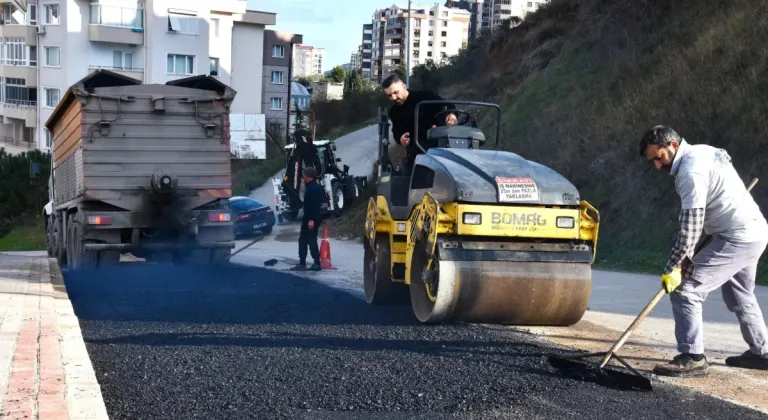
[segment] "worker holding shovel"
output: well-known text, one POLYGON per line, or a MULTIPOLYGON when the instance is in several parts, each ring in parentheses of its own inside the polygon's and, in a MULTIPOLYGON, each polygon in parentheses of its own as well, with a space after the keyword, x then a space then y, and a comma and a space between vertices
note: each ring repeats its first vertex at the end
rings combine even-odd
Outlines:
POLYGON ((726 358, 726 365, 737 367, 768 370, 768 334, 763 316, 754 293, 757 264, 768 243, 768 223, 733 166, 729 155, 725 150, 702 144, 692 145, 686 142, 670 127, 656 126, 644 134, 640 143, 640 155, 655 163, 655 167, 674 176, 676 190, 681 199, 680 231, 661 278, 662 285, 670 296, 674 316, 677 347, 680 354, 665 364, 656 366, 654 372, 659 375, 688 377, 708 375, 709 365, 704 353, 703 336, 702 304, 710 292, 722 287, 723 299, 729 310, 737 315, 743 337, 750 349, 739 356, 726 358), (694 255, 694 249, 703 232, 712 237, 712 241, 694 255))

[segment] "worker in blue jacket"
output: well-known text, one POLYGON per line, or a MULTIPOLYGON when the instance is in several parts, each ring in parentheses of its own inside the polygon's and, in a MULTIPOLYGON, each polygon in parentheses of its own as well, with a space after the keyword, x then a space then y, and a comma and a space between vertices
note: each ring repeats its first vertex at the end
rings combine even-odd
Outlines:
POLYGON ((319 227, 323 219, 321 212, 321 207, 325 199, 325 191, 316 178, 316 171, 312 167, 303 169, 303 178, 306 186, 304 196, 303 218, 299 238, 299 263, 291 269, 295 271, 302 271, 306 270, 307 246, 315 263, 308 270, 317 271, 321 271, 319 251, 317 241, 319 227))

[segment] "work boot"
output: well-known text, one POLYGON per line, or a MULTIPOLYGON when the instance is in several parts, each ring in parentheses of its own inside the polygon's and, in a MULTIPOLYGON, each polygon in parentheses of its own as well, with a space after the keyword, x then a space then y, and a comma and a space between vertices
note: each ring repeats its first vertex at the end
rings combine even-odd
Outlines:
POLYGON ((314 262, 312 266, 310 266, 309 270, 312 271, 321 271, 322 269, 321 265, 317 262, 314 262))
POLYGON ((290 271, 305 271, 307 270, 306 265, 307 264, 303 262, 299 262, 298 264, 291 268, 290 267, 290 271))
POLYGON ((748 350, 739 356, 728 357, 725 361, 728 366, 745 368, 749 369, 768 370, 768 354, 764 354, 760 356, 754 354, 748 350))
POLYGON ((695 361, 690 354, 684 353, 676 356, 668 363, 656 366, 653 371, 658 375, 664 376, 687 377, 706 376, 709 372, 709 366, 705 355, 700 361, 695 361))

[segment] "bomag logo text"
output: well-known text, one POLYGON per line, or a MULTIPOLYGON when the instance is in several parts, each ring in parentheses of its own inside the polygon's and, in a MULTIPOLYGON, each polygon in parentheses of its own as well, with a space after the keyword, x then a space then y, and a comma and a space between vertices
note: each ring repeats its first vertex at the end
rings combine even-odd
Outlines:
POLYGON ((499 225, 497 224, 524 226, 545 226, 547 222, 546 219, 539 214, 533 213, 524 214, 501 213, 494 212, 492 215, 492 224, 499 225))

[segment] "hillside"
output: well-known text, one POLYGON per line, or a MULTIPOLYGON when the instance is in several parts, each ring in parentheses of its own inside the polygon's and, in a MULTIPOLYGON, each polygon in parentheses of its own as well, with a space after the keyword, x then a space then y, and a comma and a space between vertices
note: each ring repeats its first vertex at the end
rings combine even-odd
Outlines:
MULTIPOLYGON (((679 201, 670 176, 657 171, 638 154, 637 144, 643 132, 655 124, 669 124, 691 143, 705 143, 727 149, 746 183, 753 177, 765 178, 752 192, 768 215, 768 171, 768 150, 765 145, 768 80, 765 75, 768 58, 768 3, 755 0, 714 1, 629 0, 553 0, 516 27, 498 29, 491 35, 487 34, 444 67, 420 66, 412 75, 413 86, 433 88, 446 98, 491 101, 502 106, 502 147, 549 166, 571 179, 586 199, 600 210, 602 219, 597 262, 604 267, 660 272, 678 229, 679 201)), ((763 262, 760 276, 764 283, 768 275, 763 262)), ((491 128, 489 121, 483 121, 483 127, 491 128)))

